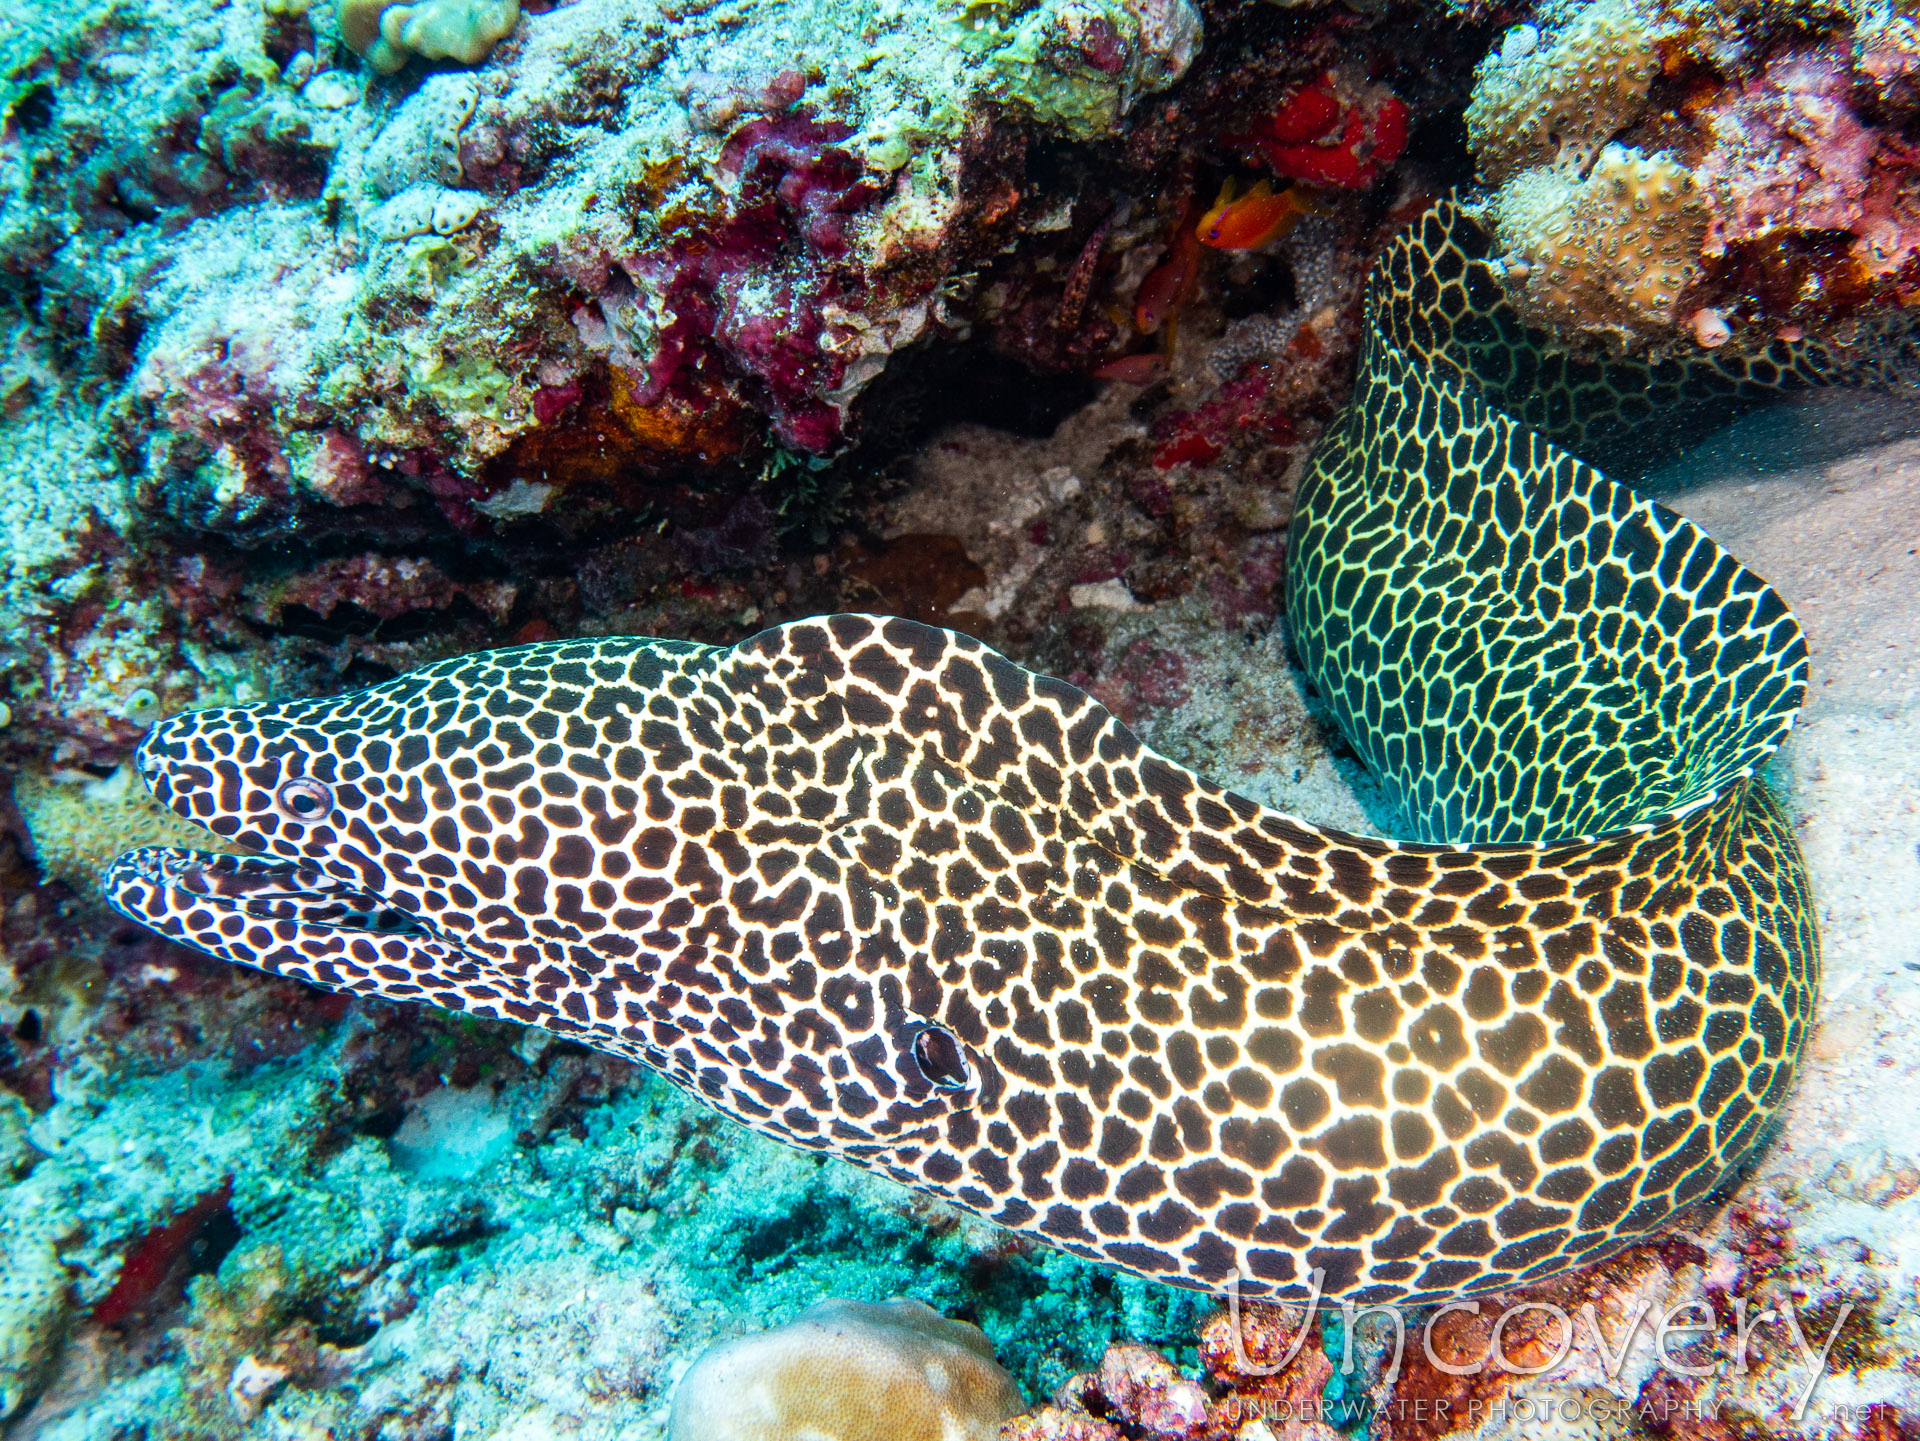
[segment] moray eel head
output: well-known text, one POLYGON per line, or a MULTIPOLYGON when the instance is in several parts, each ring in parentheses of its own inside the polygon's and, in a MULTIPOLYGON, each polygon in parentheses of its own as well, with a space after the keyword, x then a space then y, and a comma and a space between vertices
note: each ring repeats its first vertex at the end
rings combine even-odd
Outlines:
MULTIPOLYGON (((815 993, 821 1023, 791 1053, 778 1082, 731 1063, 722 1082, 693 1033, 730 1025, 708 1014, 741 978, 717 931, 728 925, 714 910, 729 865, 747 854, 716 813, 664 788, 693 758, 680 727, 645 720, 649 711, 674 710, 673 691, 715 681, 719 652, 669 641, 526 647, 458 660, 337 698, 191 711, 156 724, 138 751, 137 768, 154 797, 248 854, 149 846, 124 854, 106 874, 106 892, 119 911, 166 936, 236 962, 340 990, 540 1025, 647 1063, 730 1108, 765 1120, 770 1098, 800 1099, 807 1126, 845 1150, 881 1144, 973 1102, 991 1068, 947 1026, 915 1011, 902 987, 813 978, 814 966, 851 940, 831 905, 796 914, 792 884, 747 908, 769 923, 740 962, 769 981, 815 993)), ((795 810, 844 804, 829 787, 797 795, 795 810)), ((712 782, 678 774, 679 790, 713 792, 712 782)), ((939 1003, 923 990, 913 1001, 931 1012, 939 1003)), ((756 1030, 732 1009, 733 1031, 756 1030)), ((777 875, 783 858, 756 870, 777 875)))
POLYGON ((135 756, 136 768, 154 798, 250 855, 153 846, 128 853, 110 871, 109 894, 147 923, 175 934, 189 923, 260 940, 259 925, 271 925, 283 942, 307 948, 346 933, 413 937, 427 933, 419 918, 394 893, 393 878, 363 846, 343 844, 346 835, 371 836, 368 820, 379 791, 366 783, 343 782, 338 756, 313 737, 324 736, 327 714, 355 697, 331 701, 216 708, 179 715, 154 725, 135 756))

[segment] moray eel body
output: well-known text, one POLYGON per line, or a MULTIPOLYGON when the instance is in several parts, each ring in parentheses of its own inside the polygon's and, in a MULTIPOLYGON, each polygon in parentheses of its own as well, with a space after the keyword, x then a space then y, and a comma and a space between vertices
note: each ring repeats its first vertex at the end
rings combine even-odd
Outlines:
POLYGON ((1097 702, 958 635, 897 619, 844 615, 780 625, 728 649, 638 638, 554 642, 459 658, 341 697, 185 713, 154 727, 137 761, 155 796, 252 854, 139 849, 111 868, 108 892, 125 915, 215 956, 347 991, 536 1024, 642 1062, 756 1130, 859 1163, 1072 1252, 1175 1284, 1281 1295, 1424 1301, 1495 1289, 1598 1257, 1700 1195, 1752 1150, 1787 1090, 1815 1000, 1819 956, 1803 868, 1788 825, 1751 770, 1781 740, 1804 691, 1805 647, 1781 600, 1687 522, 1649 505, 1487 404, 1449 328, 1502 315, 1486 263, 1452 247, 1471 225, 1448 208, 1393 246, 1378 273, 1359 400, 1320 452, 1296 514, 1289 601, 1301 655, 1364 757, 1403 795, 1420 843, 1346 836, 1261 807, 1153 754, 1097 702))

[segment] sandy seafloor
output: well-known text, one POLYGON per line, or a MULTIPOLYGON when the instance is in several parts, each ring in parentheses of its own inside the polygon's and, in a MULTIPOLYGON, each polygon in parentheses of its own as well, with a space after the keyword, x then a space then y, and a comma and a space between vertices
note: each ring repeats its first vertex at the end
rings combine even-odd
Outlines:
POLYGON ((1657 491, 1778 587, 1798 613, 1813 654, 1810 701, 1794 733, 1767 773, 1791 802, 1815 889, 1823 935, 1824 981, 1816 1031, 1778 1135, 1748 1184, 1796 1196, 1795 1234, 1798 1245, 1867 1266, 1890 1300, 1889 1368, 1831 1376, 1818 1393, 1821 1402, 1896 1400, 1910 1413, 1920 1389, 1912 1372, 1920 1357, 1920 1043, 1915 1042, 1920 1013, 1920 448, 1913 405, 1831 393, 1744 419, 1654 480, 1657 491))
MULTIPOLYGON (((323 1350, 321 1370, 297 1378, 239 1427, 157 1434, 327 1435, 300 1420, 338 1417, 364 1428, 337 1435, 659 1438, 676 1374, 713 1338, 785 1319, 824 1294, 907 1292, 982 1321, 1036 1402, 1066 1371, 1097 1362, 1107 1338, 1177 1346, 1191 1335, 1194 1302, 1040 1252, 995 1275, 996 1294, 974 1290, 986 1257, 1004 1261, 991 1229, 915 1205, 904 1192, 837 1164, 821 1164, 706 1117, 656 1082, 592 1109, 570 1135, 530 1151, 508 1143, 556 1086, 552 1066, 489 1099, 477 1092, 440 1091, 395 1135, 316 1150, 313 1135, 355 1042, 351 1034, 235 1083, 204 1066, 120 1085, 77 1076, 33 1132, 50 1156, 2 1204, 70 1207, 83 1236, 106 1236, 160 1191, 190 1198, 225 1168, 237 1210, 298 1264, 381 1268, 364 1295, 368 1334, 323 1350), (365 1296, 405 1295, 384 1320, 365 1296)), ((1652 479, 1647 488, 1697 520, 1795 605, 1813 656, 1812 701, 1789 743, 1768 769, 1797 814, 1825 938, 1825 989, 1812 1048, 1773 1145, 1739 1192, 1783 1209, 1802 1257, 1842 1288, 1864 1273, 1883 1329, 1881 1357, 1824 1382, 1805 1429, 1833 1431, 1822 1406, 1888 1400, 1920 1412, 1920 406, 1847 394, 1814 396, 1744 420, 1652 479)), ((1212 634, 1180 604, 1141 609, 1115 619, 1116 644, 1159 637, 1189 656, 1192 699, 1142 719, 1146 738, 1220 781, 1307 816, 1362 829, 1382 814, 1364 781, 1326 750, 1276 638, 1212 634)), ((182 1418, 178 1354, 148 1377, 115 1376, 83 1324, 55 1367, 46 1394, 2 1432, 11 1441, 144 1435, 127 1427, 163 1414, 182 1418)), ((949 474, 930 462, 900 508, 938 506, 946 486, 1000 487, 1017 507, 1023 483, 1012 473, 982 485, 978 454, 949 474)), ((1005 457, 1037 474, 1060 459, 1073 437, 1019 443, 1005 457)), ((202 1316, 189 1355, 231 1366, 202 1316)))

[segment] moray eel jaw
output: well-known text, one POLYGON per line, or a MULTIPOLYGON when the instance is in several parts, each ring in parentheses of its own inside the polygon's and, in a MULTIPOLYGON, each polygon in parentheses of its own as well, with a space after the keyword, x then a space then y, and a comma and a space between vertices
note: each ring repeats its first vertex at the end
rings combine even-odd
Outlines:
POLYGON ((395 892, 385 869, 369 862, 363 848, 342 842, 349 823, 365 819, 348 814, 333 785, 334 757, 310 753, 293 737, 293 725, 317 709, 313 703, 219 708, 161 722, 150 731, 135 756, 136 769, 156 799, 253 855, 145 846, 121 856, 103 878, 107 895, 124 914, 174 939, 181 940, 263 969, 279 970, 273 959, 284 952, 319 956, 351 937, 379 938, 391 957, 408 941, 432 938, 412 896, 395 892), (205 739, 222 733, 249 738, 229 754, 205 739))
POLYGON ((126 853, 109 869, 107 885, 119 903, 142 922, 160 930, 187 930, 175 920, 197 909, 213 919, 217 930, 236 930, 253 922, 289 929, 285 941, 311 941, 336 932, 399 936, 424 935, 424 928, 416 918, 387 899, 343 883, 302 862, 171 847, 145 847, 126 853))
POLYGON ((331 700, 214 708, 165 719, 151 729, 135 755, 135 768, 155 799, 244 851, 238 854, 173 847, 142 847, 118 857, 102 879, 107 897, 123 914, 171 938, 254 968, 311 979, 349 975, 341 967, 356 948, 397 984, 408 974, 429 974, 458 948, 424 915, 419 894, 404 887, 380 860, 368 820, 388 813, 365 786, 341 785, 337 757, 318 728, 350 696, 331 700))
MULTIPOLYGON (((144 847, 123 854, 107 869, 103 886, 117 911, 167 938, 248 967, 384 999, 418 1001, 472 1014, 534 1023, 650 1065, 692 1088, 701 1087, 699 1074, 677 1064, 660 1043, 685 1031, 675 1025, 609 1029, 580 1025, 574 1017, 514 999, 526 980, 444 937, 394 899, 358 889, 305 862, 168 847, 144 847)), ((859 1044, 862 1065, 804 1063, 797 1069, 821 1110, 837 1075, 857 1074, 887 1105, 852 1104, 868 1128, 860 1137, 841 1127, 839 1151, 884 1166, 888 1147, 928 1138, 933 1120, 971 1103, 979 1091, 975 1055, 951 1031, 892 1005, 876 1035, 859 1044)), ((709 1099, 725 1106, 724 1092, 708 1083, 709 1099)), ((657 971, 662 959, 657 953, 647 958, 657 971)), ((843 1088, 842 1101, 862 1093, 843 1088)))

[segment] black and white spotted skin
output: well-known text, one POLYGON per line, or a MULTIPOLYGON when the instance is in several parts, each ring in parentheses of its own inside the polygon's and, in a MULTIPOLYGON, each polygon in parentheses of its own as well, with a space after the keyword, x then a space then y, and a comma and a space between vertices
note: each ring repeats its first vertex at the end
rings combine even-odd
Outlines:
MULTIPOLYGON (((1754 887, 1751 856, 1699 889, 1668 876, 1715 823, 1715 806, 1602 841, 1467 850, 1357 839, 1312 828, 1212 786, 1153 754, 1084 693, 1025 671, 965 637, 898 620, 845 616, 783 625, 730 649, 624 639, 551 643, 459 659, 341 698, 186 713, 155 726, 138 763, 157 797, 268 860, 140 850, 118 862, 108 888, 127 915, 217 956, 335 988, 538 1024, 643 1061, 752 1127, 854 1160, 1080 1253, 1171 1281, 1210 1286, 1239 1271, 1263 1288, 1299 1295, 1318 1266, 1331 1294, 1436 1297, 1550 1272, 1659 1221, 1747 1148, 1784 1089, 1807 1023, 1812 960, 1791 899, 1754 887)), ((1766 810, 1756 845, 1792 843, 1766 810)))
MULTIPOLYGON (((1301 657, 1345 731, 1431 844, 1354 838, 1262 808, 1152 753, 1093 699, 955 634, 896 619, 844 615, 786 623, 727 649, 631 638, 556 642, 459 658, 348 696, 183 713, 154 727, 137 762, 154 795, 249 853, 134 850, 109 870, 107 893, 126 915, 213 955, 342 990, 536 1024, 641 1061, 755 1129, 865 1165, 1073 1252, 1178 1284, 1272 1292, 1423 1301, 1495 1289, 1598 1257, 1702 1195, 1753 1150, 1787 1091, 1812 1018, 1820 964, 1813 908, 1791 828, 1752 771, 1785 737, 1806 689, 1806 645, 1780 597, 1695 528, 1581 463, 1516 413, 1580 445, 1632 422, 1634 366, 1578 367, 1521 333, 1470 216, 1441 204, 1389 248, 1375 274, 1359 402, 1318 448, 1289 536, 1289 618, 1301 657), (1561 405, 1524 382, 1557 375, 1561 405)), ((1784 362, 1714 357, 1671 387, 1721 405, 1789 377, 1784 362)))

